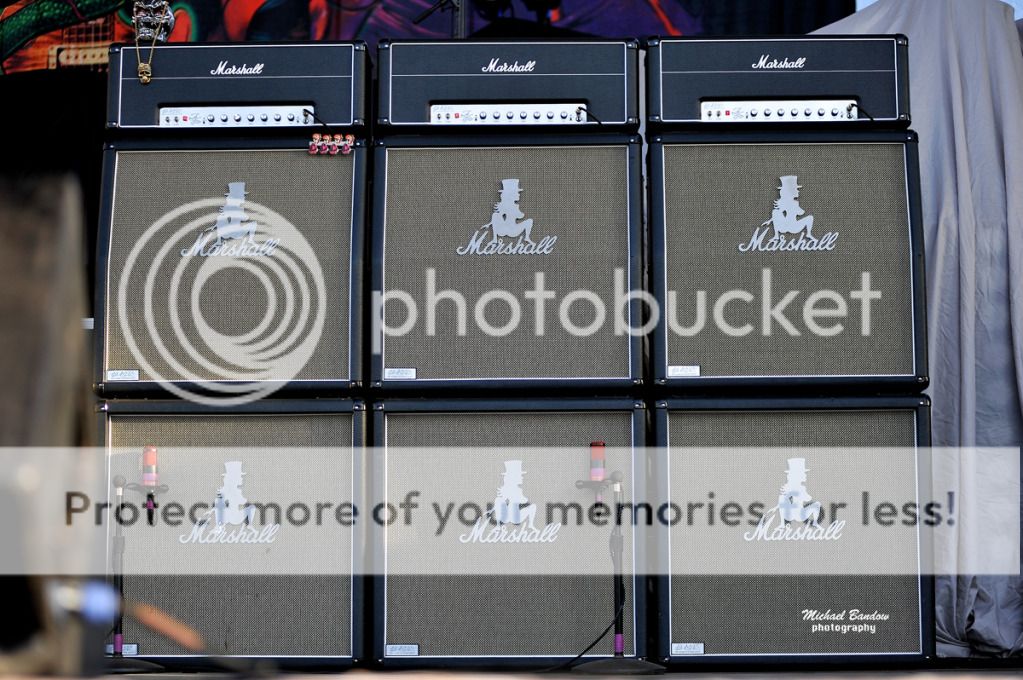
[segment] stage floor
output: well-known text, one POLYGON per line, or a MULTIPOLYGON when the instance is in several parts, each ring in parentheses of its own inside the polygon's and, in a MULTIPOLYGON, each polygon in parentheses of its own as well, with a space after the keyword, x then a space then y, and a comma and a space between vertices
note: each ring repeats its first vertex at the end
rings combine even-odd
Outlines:
MULTIPOLYGON (((783 672, 764 672, 760 671, 740 672, 669 672, 664 675, 683 677, 689 680, 790 680, 794 676, 819 680, 990 680, 994 678, 1020 678, 1023 674, 1023 659, 1019 659, 1020 668, 1013 669, 941 670, 812 671, 808 670, 787 670, 783 672)), ((579 673, 526 673, 438 671, 384 671, 355 670, 342 673, 326 674, 284 674, 291 680, 325 680, 332 676, 349 680, 367 680, 376 675, 399 675, 410 680, 535 680, 546 677, 558 676, 622 678, 626 676, 616 675, 599 676, 579 673)), ((125 674, 106 676, 104 680, 131 678, 141 680, 202 680, 206 678, 232 677, 219 674, 160 673, 139 675, 125 674)))

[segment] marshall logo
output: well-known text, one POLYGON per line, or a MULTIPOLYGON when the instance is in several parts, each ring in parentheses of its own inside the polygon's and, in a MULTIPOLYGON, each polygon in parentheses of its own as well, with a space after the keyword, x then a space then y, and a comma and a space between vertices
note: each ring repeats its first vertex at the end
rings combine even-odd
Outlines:
POLYGON ((504 255, 541 255, 550 254, 558 236, 546 236, 537 241, 532 240, 533 219, 525 217, 518 204, 521 193, 518 179, 503 179, 499 193, 501 201, 495 204, 490 222, 477 230, 466 244, 456 249, 456 253, 460 255, 472 254, 485 255, 499 254, 504 255))
POLYGON ((779 197, 774 202, 771 218, 764 222, 756 229, 748 242, 739 244, 737 249, 741 252, 758 251, 762 252, 781 251, 829 251, 834 249, 839 236, 839 232, 828 232, 819 238, 813 237, 812 230, 814 219, 812 215, 803 216, 806 212, 799 204, 798 197, 801 186, 797 184, 798 178, 794 175, 780 177, 779 197))
POLYGON ((537 509, 536 504, 529 503, 522 490, 525 472, 522 468, 522 460, 510 460, 504 462, 504 471, 502 475, 502 483, 498 490, 491 509, 478 518, 472 529, 458 538, 461 543, 552 543, 556 541, 561 523, 550 523, 539 529, 535 524, 537 509))
POLYGON ((536 60, 531 60, 522 65, 517 59, 514 63, 510 64, 506 61, 502 62, 499 58, 493 58, 487 66, 482 67, 481 71, 484 73, 530 73, 534 71, 536 64, 536 60))
POLYGON ((191 246, 181 250, 181 257, 197 256, 201 257, 218 256, 271 256, 281 239, 269 239, 258 243, 255 238, 259 225, 254 221, 250 221, 244 207, 246 193, 245 182, 233 182, 228 184, 225 205, 221 207, 215 224, 201 232, 191 246))
POLYGON ((802 541, 806 540, 823 541, 839 540, 846 521, 835 521, 826 527, 820 525, 819 520, 822 508, 821 503, 812 499, 806 488, 807 474, 808 470, 804 458, 791 458, 787 460, 786 482, 780 489, 777 504, 764 513, 755 529, 744 534, 745 541, 802 541), (777 524, 771 525, 777 519, 777 524))
POLYGON ((769 54, 762 54, 759 60, 750 66, 754 69, 763 70, 786 69, 803 69, 806 61, 806 57, 800 57, 793 61, 789 61, 786 57, 781 60, 771 58, 769 54))
POLYGON ((179 535, 179 542, 183 544, 203 544, 226 543, 263 544, 273 543, 281 527, 277 523, 258 527, 254 526, 254 514, 257 506, 248 503, 242 492, 243 478, 242 463, 238 461, 225 462, 225 471, 223 475, 223 485, 217 490, 214 505, 193 526, 190 533, 179 535))
POLYGON ((246 64, 239 65, 229 65, 227 59, 219 62, 217 67, 210 70, 210 74, 215 76, 226 75, 260 75, 264 67, 264 63, 258 63, 251 67, 246 64))

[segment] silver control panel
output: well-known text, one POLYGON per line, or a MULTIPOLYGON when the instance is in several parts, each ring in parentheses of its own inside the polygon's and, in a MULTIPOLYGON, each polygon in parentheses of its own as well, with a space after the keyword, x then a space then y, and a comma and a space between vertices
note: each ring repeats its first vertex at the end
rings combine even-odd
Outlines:
POLYGON ((159 111, 160 127, 184 127, 191 128, 208 127, 212 128, 263 127, 286 127, 318 125, 314 117, 305 112, 315 113, 313 105, 287 105, 281 106, 258 105, 254 106, 223 106, 161 107, 159 111))
POLYGON ((849 99, 823 99, 821 100, 774 100, 701 102, 701 119, 705 122, 819 122, 830 122, 858 120, 857 101, 849 99))
POLYGON ((430 106, 430 121, 432 125, 559 125, 584 124, 590 121, 584 103, 533 104, 523 103, 509 103, 505 104, 439 104, 430 106))

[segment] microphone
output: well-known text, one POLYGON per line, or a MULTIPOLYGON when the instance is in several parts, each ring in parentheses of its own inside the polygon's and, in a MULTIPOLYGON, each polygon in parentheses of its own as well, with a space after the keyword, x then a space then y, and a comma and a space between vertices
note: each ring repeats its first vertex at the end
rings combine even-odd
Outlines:
POLYGON ((605 449, 606 445, 604 441, 597 441, 590 444, 590 481, 600 482, 604 481, 605 475, 605 449))
POLYGON ((156 506, 155 497, 158 485, 158 450, 156 446, 150 445, 144 446, 142 457, 142 485, 146 492, 146 502, 145 504, 148 524, 153 527, 156 506))
MULTIPOLYGON (((590 482, 604 482, 606 473, 605 464, 606 463, 605 452, 606 445, 604 441, 596 441, 590 443, 590 482)), ((595 487, 595 501, 598 503, 602 502, 601 486, 595 487)))
POLYGON ((146 445, 143 450, 142 463, 143 467, 142 474, 142 486, 148 488, 155 488, 158 484, 158 450, 156 446, 150 445, 146 445))

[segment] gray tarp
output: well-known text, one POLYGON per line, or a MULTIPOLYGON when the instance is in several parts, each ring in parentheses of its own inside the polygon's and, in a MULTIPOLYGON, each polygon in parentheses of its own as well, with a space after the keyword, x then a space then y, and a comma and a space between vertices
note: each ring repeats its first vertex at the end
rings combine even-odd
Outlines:
MULTIPOLYGON (((929 347, 934 444, 940 446, 1020 446, 1023 430, 1020 405, 1023 392, 1023 56, 1011 8, 995 0, 883 0, 818 32, 836 34, 905 34, 909 37, 912 128, 919 133, 924 232, 926 245, 929 347)), ((963 576, 938 578, 936 589, 938 655, 950 656, 1023 654, 1023 577, 963 576)), ((959 487, 963 503, 982 503, 987 490, 980 471, 959 466, 959 487)), ((963 532, 950 554, 936 556, 940 560, 986 549, 963 532)))

